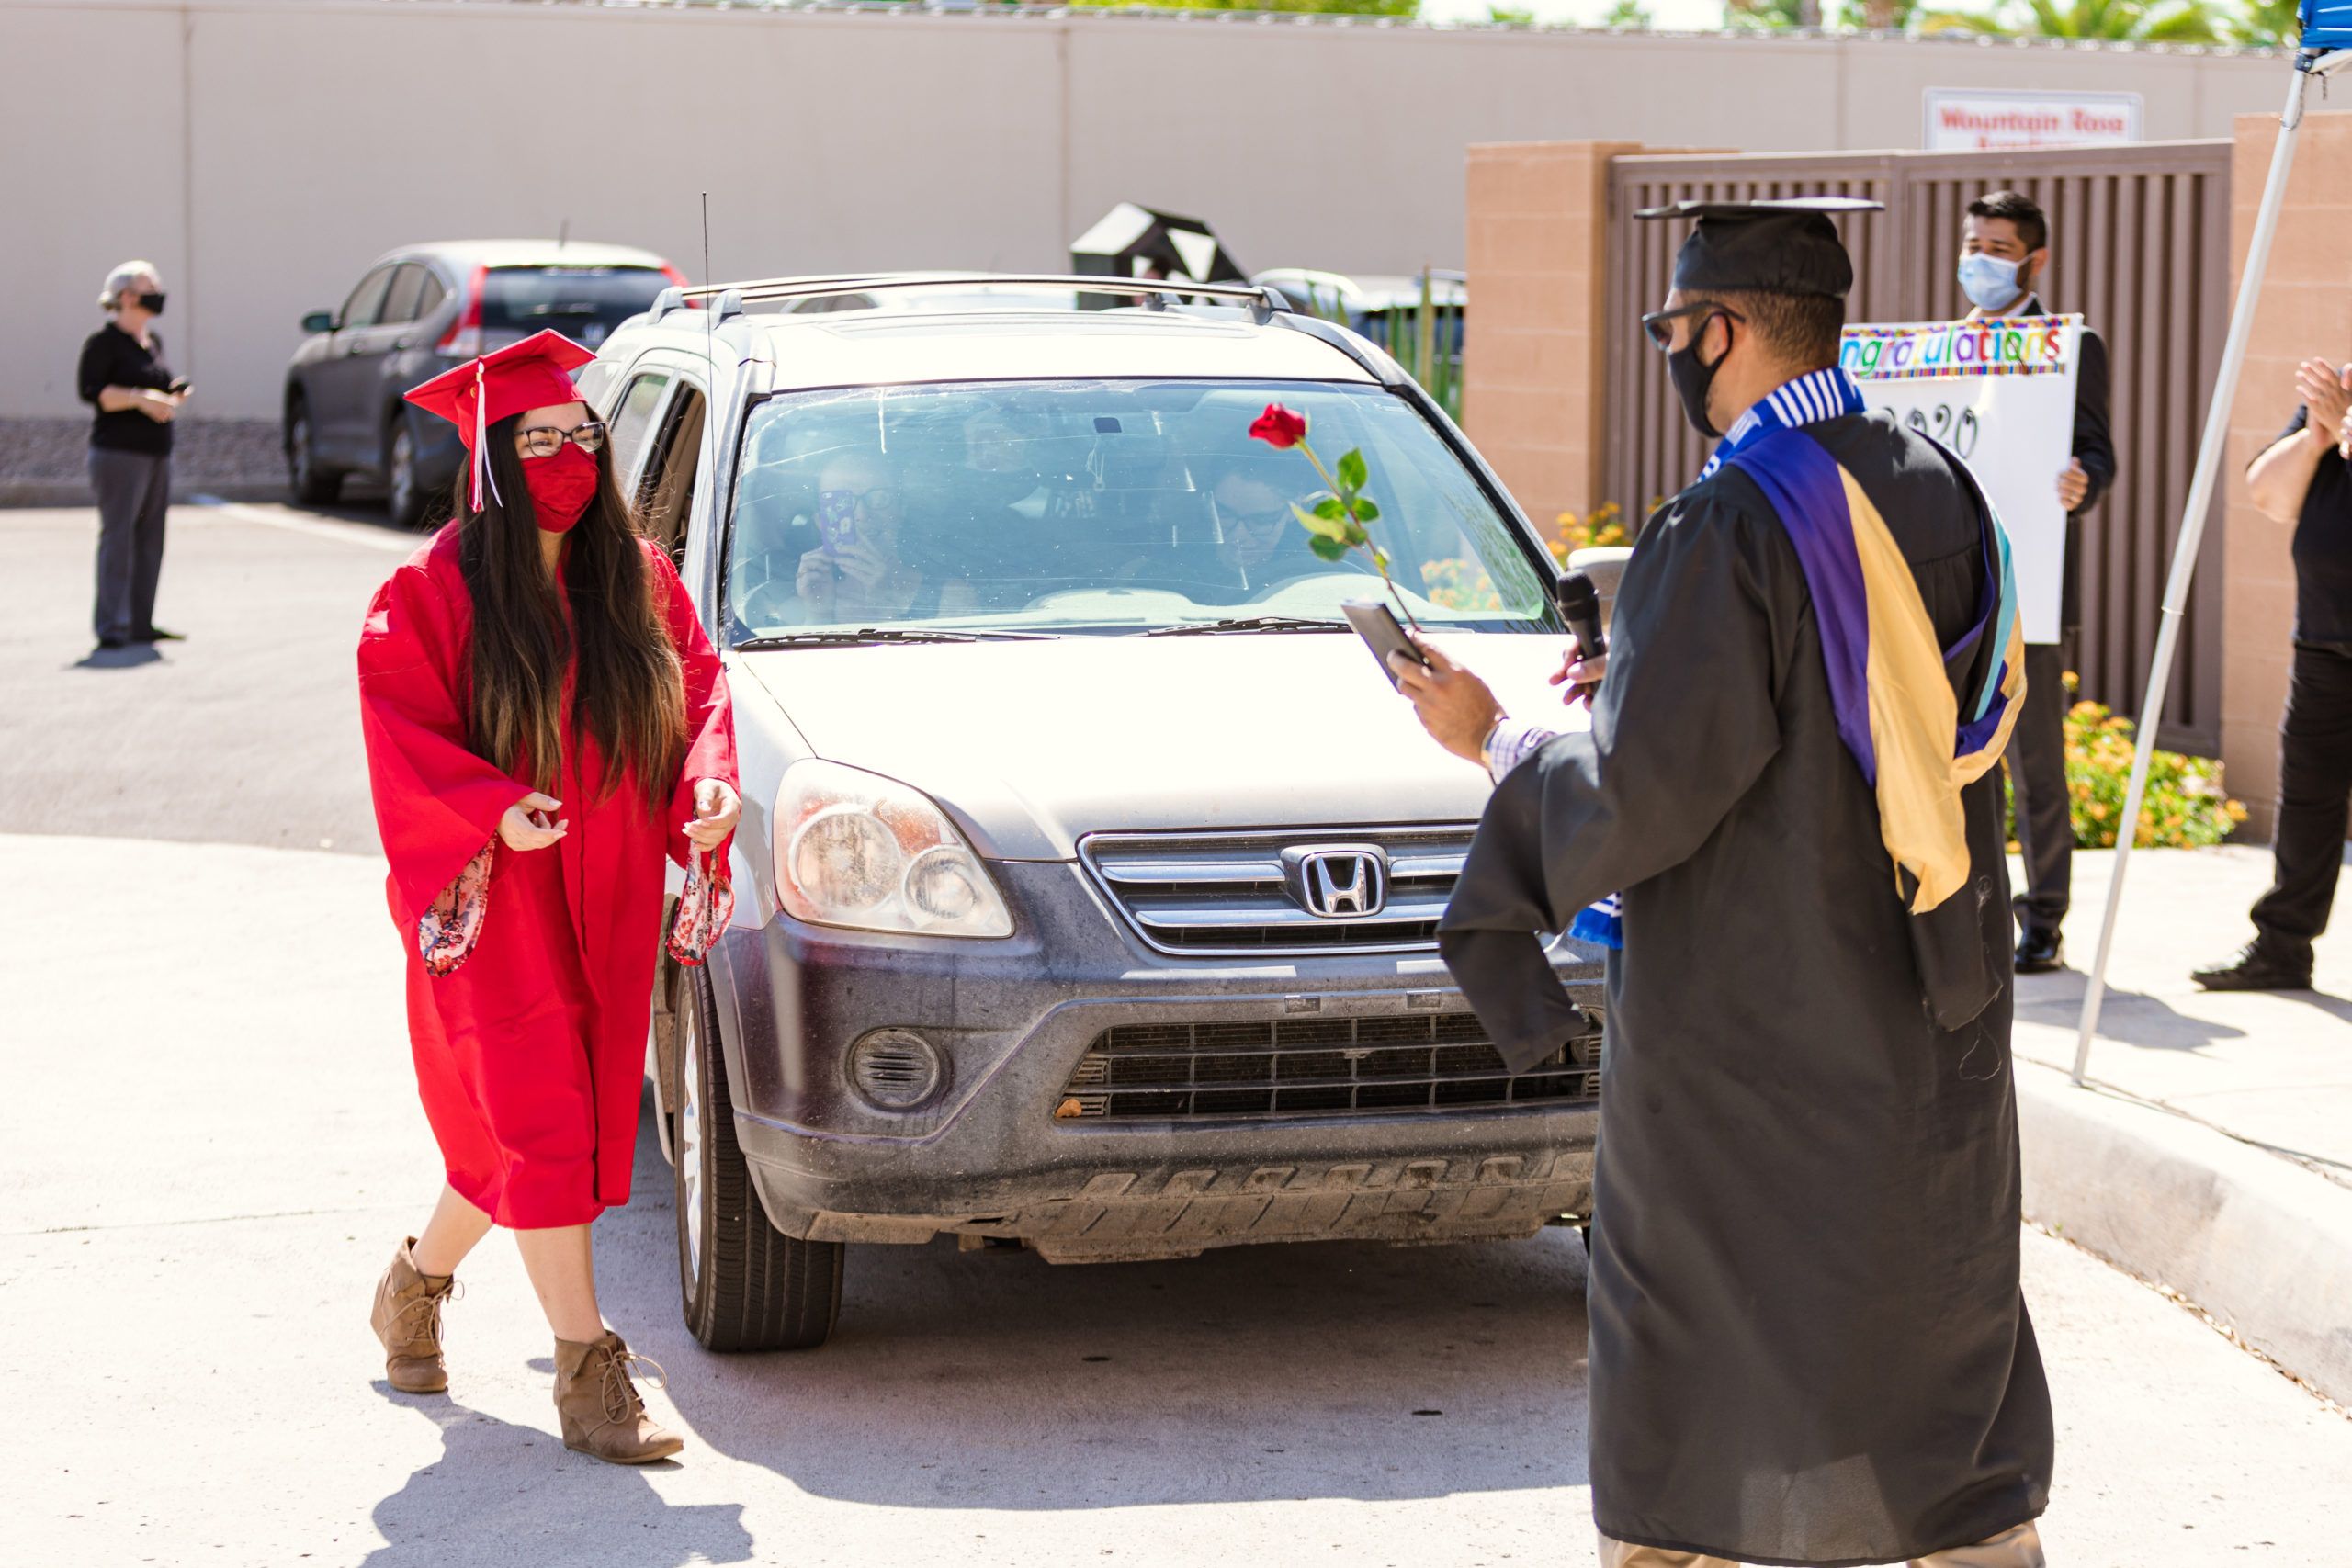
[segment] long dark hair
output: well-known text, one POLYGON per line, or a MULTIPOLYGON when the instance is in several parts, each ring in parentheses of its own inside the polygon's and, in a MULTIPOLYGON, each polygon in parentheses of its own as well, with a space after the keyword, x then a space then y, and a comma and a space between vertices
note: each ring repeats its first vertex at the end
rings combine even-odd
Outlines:
POLYGON ((589 784, 597 801, 610 797, 627 776, 657 811, 665 806, 684 752, 684 694, 681 665, 656 603, 639 520, 617 489, 609 446, 596 454, 597 491, 568 537, 561 570, 571 610, 570 629, 548 572, 522 458, 514 448, 518 414, 488 425, 485 439, 488 476, 480 513, 465 506, 470 464, 458 476, 459 563, 473 603, 469 746, 505 770, 526 762, 534 788, 555 793, 563 745, 562 702, 567 660, 574 664, 573 719, 604 758, 603 774, 589 784))

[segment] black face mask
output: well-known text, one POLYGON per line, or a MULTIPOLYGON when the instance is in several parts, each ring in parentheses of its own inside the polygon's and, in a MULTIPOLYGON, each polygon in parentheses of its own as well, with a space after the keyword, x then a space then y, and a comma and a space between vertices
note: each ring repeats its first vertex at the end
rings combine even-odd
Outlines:
POLYGON ((1708 321, 1722 319, 1725 321, 1727 338, 1731 330, 1728 317, 1708 316, 1698 321, 1688 345, 1667 355, 1669 378, 1690 423, 1703 436, 1713 440, 1723 434, 1712 424, 1707 412, 1707 395, 1715 374, 1730 352, 1728 344, 1723 355, 1710 365, 1699 359, 1699 350, 1708 321))
POLYGON ((164 312, 166 296, 163 291, 141 293, 134 297, 134 302, 151 314, 159 316, 164 312))

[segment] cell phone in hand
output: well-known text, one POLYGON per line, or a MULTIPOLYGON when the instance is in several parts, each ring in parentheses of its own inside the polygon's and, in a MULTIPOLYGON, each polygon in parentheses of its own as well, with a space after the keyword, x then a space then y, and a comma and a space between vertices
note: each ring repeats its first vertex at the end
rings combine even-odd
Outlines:
POLYGON ((1428 660, 1408 636, 1385 603, 1368 599, 1353 599, 1341 602, 1341 612, 1371 650, 1392 686, 1401 688, 1401 682, 1389 665, 1388 655, 1400 652, 1413 661, 1427 667, 1428 660))
POLYGON ((185 378, 175 378, 166 387, 167 393, 175 395, 185 395, 192 391, 192 384, 185 378))
POLYGON ((828 493, 820 497, 816 519, 822 550, 827 556, 832 556, 857 543, 856 501, 853 493, 828 493))

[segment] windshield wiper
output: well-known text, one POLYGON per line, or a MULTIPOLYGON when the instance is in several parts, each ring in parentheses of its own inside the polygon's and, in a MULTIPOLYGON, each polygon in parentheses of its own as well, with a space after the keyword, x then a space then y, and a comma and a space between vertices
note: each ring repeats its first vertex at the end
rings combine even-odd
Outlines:
POLYGON ((1269 615, 1222 619, 1209 622, 1190 623, 1150 629, 1135 635, 1151 637, 1272 631, 1346 631, 1351 629, 1346 621, 1269 615))
POLYGON ((1051 634, 1011 631, 953 631, 913 628, 868 628, 854 630, 813 630, 784 633, 752 637, 732 645, 735 651, 752 651, 811 646, 842 646, 874 644, 956 644, 991 640, 1035 640, 1051 634))

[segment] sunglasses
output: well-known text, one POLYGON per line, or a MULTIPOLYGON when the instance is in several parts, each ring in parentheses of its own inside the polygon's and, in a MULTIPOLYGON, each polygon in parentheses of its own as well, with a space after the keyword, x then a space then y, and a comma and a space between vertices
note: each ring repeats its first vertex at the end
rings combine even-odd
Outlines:
POLYGON ((1699 301, 1672 310, 1649 312, 1641 317, 1641 325, 1654 345, 1662 352, 1669 350, 1672 339, 1671 322, 1679 319, 1694 316, 1702 317, 1699 326, 1703 329, 1705 320, 1717 314, 1745 324, 1747 318, 1739 312, 1719 303, 1711 301, 1699 301))
POLYGON ((606 426, 601 423, 590 422, 570 430, 542 427, 518 433, 515 438, 518 453, 527 458, 545 458, 554 457, 567 442, 578 445, 582 451, 593 455, 602 450, 606 439, 606 426))

